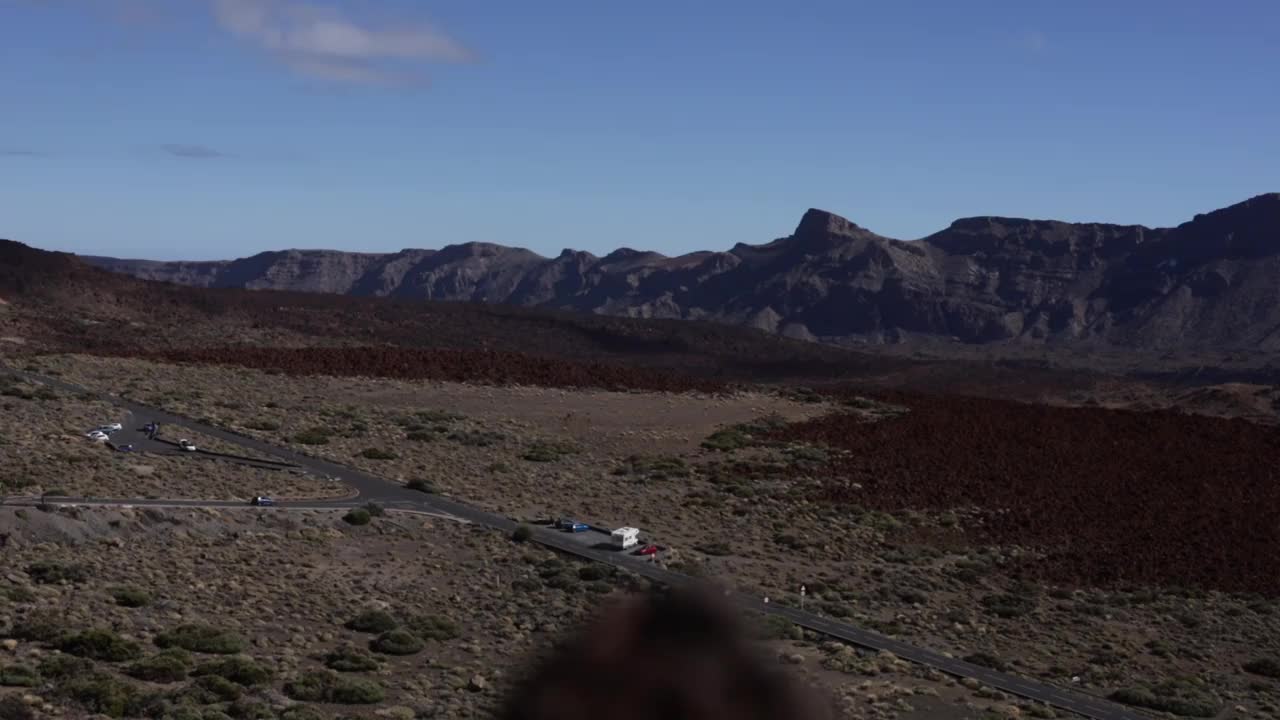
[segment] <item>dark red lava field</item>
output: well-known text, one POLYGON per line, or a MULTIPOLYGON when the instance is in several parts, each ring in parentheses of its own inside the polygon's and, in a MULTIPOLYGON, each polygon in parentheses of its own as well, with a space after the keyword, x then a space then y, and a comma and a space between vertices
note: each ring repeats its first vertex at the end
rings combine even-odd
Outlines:
POLYGON ((816 443, 849 451, 833 462, 815 500, 888 511, 974 507, 984 510, 984 526, 968 531, 977 540, 1034 547, 1048 556, 1026 568, 1058 581, 1108 585, 1147 584, 1280 594, 1280 441, 1276 430, 1246 422, 1167 412, 1138 412, 1056 407, 952 396, 902 396, 893 399, 912 411, 889 420, 869 424, 852 415, 828 416, 778 430, 775 439, 816 443))

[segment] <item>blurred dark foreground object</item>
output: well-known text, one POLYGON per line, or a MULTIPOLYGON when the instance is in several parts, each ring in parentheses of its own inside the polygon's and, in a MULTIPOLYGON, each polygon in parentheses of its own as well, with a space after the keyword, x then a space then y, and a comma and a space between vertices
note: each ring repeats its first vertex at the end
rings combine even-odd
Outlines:
POLYGON ((827 708, 808 691, 758 655, 732 609, 710 590, 682 590, 631 597, 605 610, 537 666, 515 688, 497 717, 501 720, 557 720, 591 718, 597 720, 772 720, 828 717, 827 708))

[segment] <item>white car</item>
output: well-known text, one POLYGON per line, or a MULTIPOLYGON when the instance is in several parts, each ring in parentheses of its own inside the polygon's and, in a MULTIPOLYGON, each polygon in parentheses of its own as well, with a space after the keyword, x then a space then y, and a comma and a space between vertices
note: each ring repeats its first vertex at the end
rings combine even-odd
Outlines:
POLYGON ((92 430, 84 436, 94 442, 104 442, 108 439, 108 435, 100 430, 92 430))
POLYGON ((178 442, 178 446, 181 450, 189 452, 193 452, 197 450, 197 447, 190 441, 186 439, 180 439, 178 442))
POLYGON ((123 425, 120 423, 111 423, 102 426, 97 429, 101 431, 108 434, 114 432, 120 431, 123 429, 123 425))

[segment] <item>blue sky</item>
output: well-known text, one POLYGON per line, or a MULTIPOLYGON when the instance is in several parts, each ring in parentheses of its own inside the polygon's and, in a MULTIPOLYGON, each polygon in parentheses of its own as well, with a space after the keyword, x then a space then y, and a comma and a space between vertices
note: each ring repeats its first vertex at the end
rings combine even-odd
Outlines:
POLYGON ((674 253, 766 241, 789 233, 808 206, 828 209, 882 234, 911 240, 942 228, 957 217, 988 214, 1165 225, 1280 187, 1280 2, 1107 1, 839 2, 520 0, 0 0, 0 235, 44 248, 131 257, 207 259, 293 246, 385 251, 480 240, 519 245, 550 255, 568 247, 602 253, 620 245, 674 253))

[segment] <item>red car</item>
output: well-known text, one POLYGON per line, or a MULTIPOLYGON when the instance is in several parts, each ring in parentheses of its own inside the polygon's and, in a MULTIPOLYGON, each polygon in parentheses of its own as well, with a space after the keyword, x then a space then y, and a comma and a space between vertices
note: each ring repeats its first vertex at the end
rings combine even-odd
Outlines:
POLYGON ((648 544, 636 550, 634 554, 640 556, 656 555, 660 548, 654 544, 648 544))

